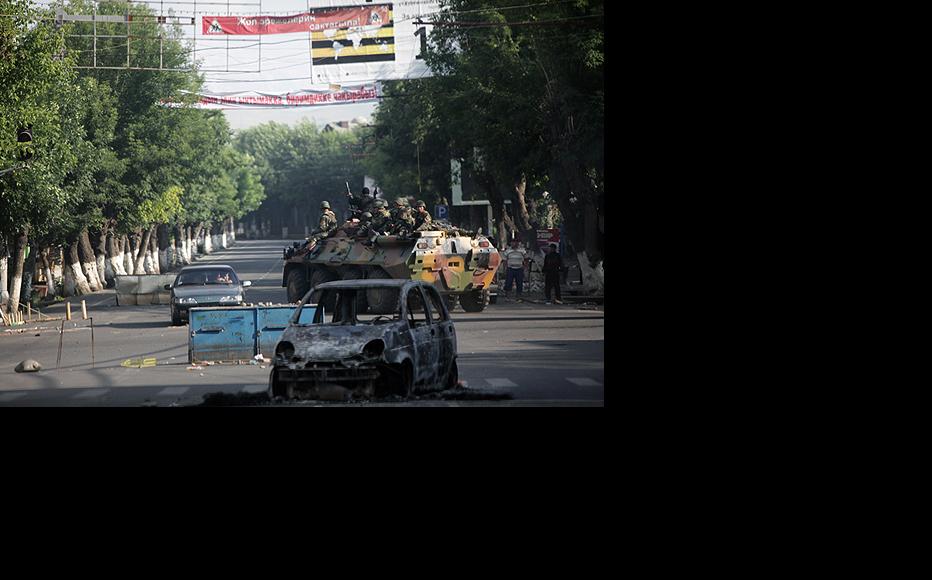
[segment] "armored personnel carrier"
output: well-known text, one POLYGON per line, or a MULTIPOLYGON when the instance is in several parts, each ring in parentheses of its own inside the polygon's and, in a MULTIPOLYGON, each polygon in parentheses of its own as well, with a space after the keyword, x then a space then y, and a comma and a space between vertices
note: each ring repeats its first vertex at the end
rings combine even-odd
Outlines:
MULTIPOLYGON (((466 312, 481 312, 489 302, 489 291, 502 257, 487 237, 470 233, 447 224, 439 223, 436 230, 415 232, 405 237, 391 235, 357 236, 358 223, 350 220, 327 237, 312 244, 299 245, 285 249, 282 286, 287 288, 288 301, 299 301, 310 288, 326 282, 337 280, 381 278, 421 280, 431 284, 444 296, 451 311, 459 303, 466 312)), ((357 310, 386 313, 396 306, 388 303, 388 296, 380 289, 373 289, 357 299, 366 303, 357 305, 357 310)))

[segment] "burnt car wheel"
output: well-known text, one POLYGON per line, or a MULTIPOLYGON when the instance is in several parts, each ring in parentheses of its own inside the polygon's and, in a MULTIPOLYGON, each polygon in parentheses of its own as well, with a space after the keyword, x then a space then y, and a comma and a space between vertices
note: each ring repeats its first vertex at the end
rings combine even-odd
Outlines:
POLYGON ((270 372, 269 387, 269 394, 270 398, 281 397, 286 397, 287 392, 284 386, 278 377, 277 371, 274 367, 270 372))
POLYGON ((399 387, 401 394, 405 396, 409 396, 414 395, 413 366, 411 362, 406 360, 402 363, 401 368, 399 387))
POLYGON ((304 296, 310 287, 307 278, 304 268, 294 268, 289 272, 287 282, 287 293, 288 301, 292 303, 297 302, 304 296))
POLYGON ((484 289, 465 293, 460 296, 460 304, 466 312, 482 312, 489 303, 489 292, 484 289))

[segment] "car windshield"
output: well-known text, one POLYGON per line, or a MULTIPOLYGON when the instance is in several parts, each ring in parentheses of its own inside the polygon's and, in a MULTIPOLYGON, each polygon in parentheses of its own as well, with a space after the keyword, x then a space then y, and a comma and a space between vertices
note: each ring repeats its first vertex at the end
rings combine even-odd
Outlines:
POLYGON ((382 324, 400 320, 400 304, 399 299, 400 289, 396 287, 381 287, 377 288, 362 288, 317 290, 313 291, 309 299, 298 308, 292 318, 292 324, 301 318, 300 311, 304 304, 324 305, 315 314, 313 323, 320 324, 354 325, 359 324, 382 324))
POLYGON ((208 270, 200 270, 188 272, 182 272, 176 281, 175 286, 217 285, 229 285, 236 284, 237 280, 235 275, 230 269, 212 269, 208 270))

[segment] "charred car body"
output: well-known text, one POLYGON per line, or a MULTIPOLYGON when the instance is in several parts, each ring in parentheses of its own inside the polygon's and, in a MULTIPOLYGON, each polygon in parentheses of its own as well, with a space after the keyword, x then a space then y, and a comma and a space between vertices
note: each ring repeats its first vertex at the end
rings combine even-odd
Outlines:
POLYGON ((275 349, 269 387, 269 396, 302 399, 320 399, 324 390, 339 387, 356 398, 378 397, 394 394, 406 396, 419 392, 455 387, 458 381, 456 333, 445 302, 433 286, 420 281, 406 280, 370 279, 323 283, 309 291, 300 302, 275 349), (318 308, 311 324, 299 324, 302 307, 308 304, 322 304, 333 303, 333 309, 318 308), (369 307, 367 297, 377 293, 381 307, 376 312, 369 307))

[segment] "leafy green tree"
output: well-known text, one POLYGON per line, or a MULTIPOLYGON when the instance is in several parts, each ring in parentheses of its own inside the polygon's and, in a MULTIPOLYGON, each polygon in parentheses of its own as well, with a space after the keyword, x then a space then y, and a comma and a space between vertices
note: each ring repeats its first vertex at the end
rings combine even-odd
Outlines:
POLYGON ((43 236, 56 227, 68 204, 68 193, 61 185, 65 176, 78 162, 72 147, 75 138, 80 138, 76 119, 61 104, 69 96, 74 77, 71 60, 66 54, 63 35, 46 19, 50 12, 37 10, 25 0, 0 0, 0 61, 0 161, 0 207, 0 239, 5 240, 0 246, 14 242, 12 275, 9 279, 9 304, 17 309, 20 298, 23 267, 29 236, 43 236), (31 127, 33 156, 25 163, 20 162, 22 146, 17 143, 17 129, 31 127))

